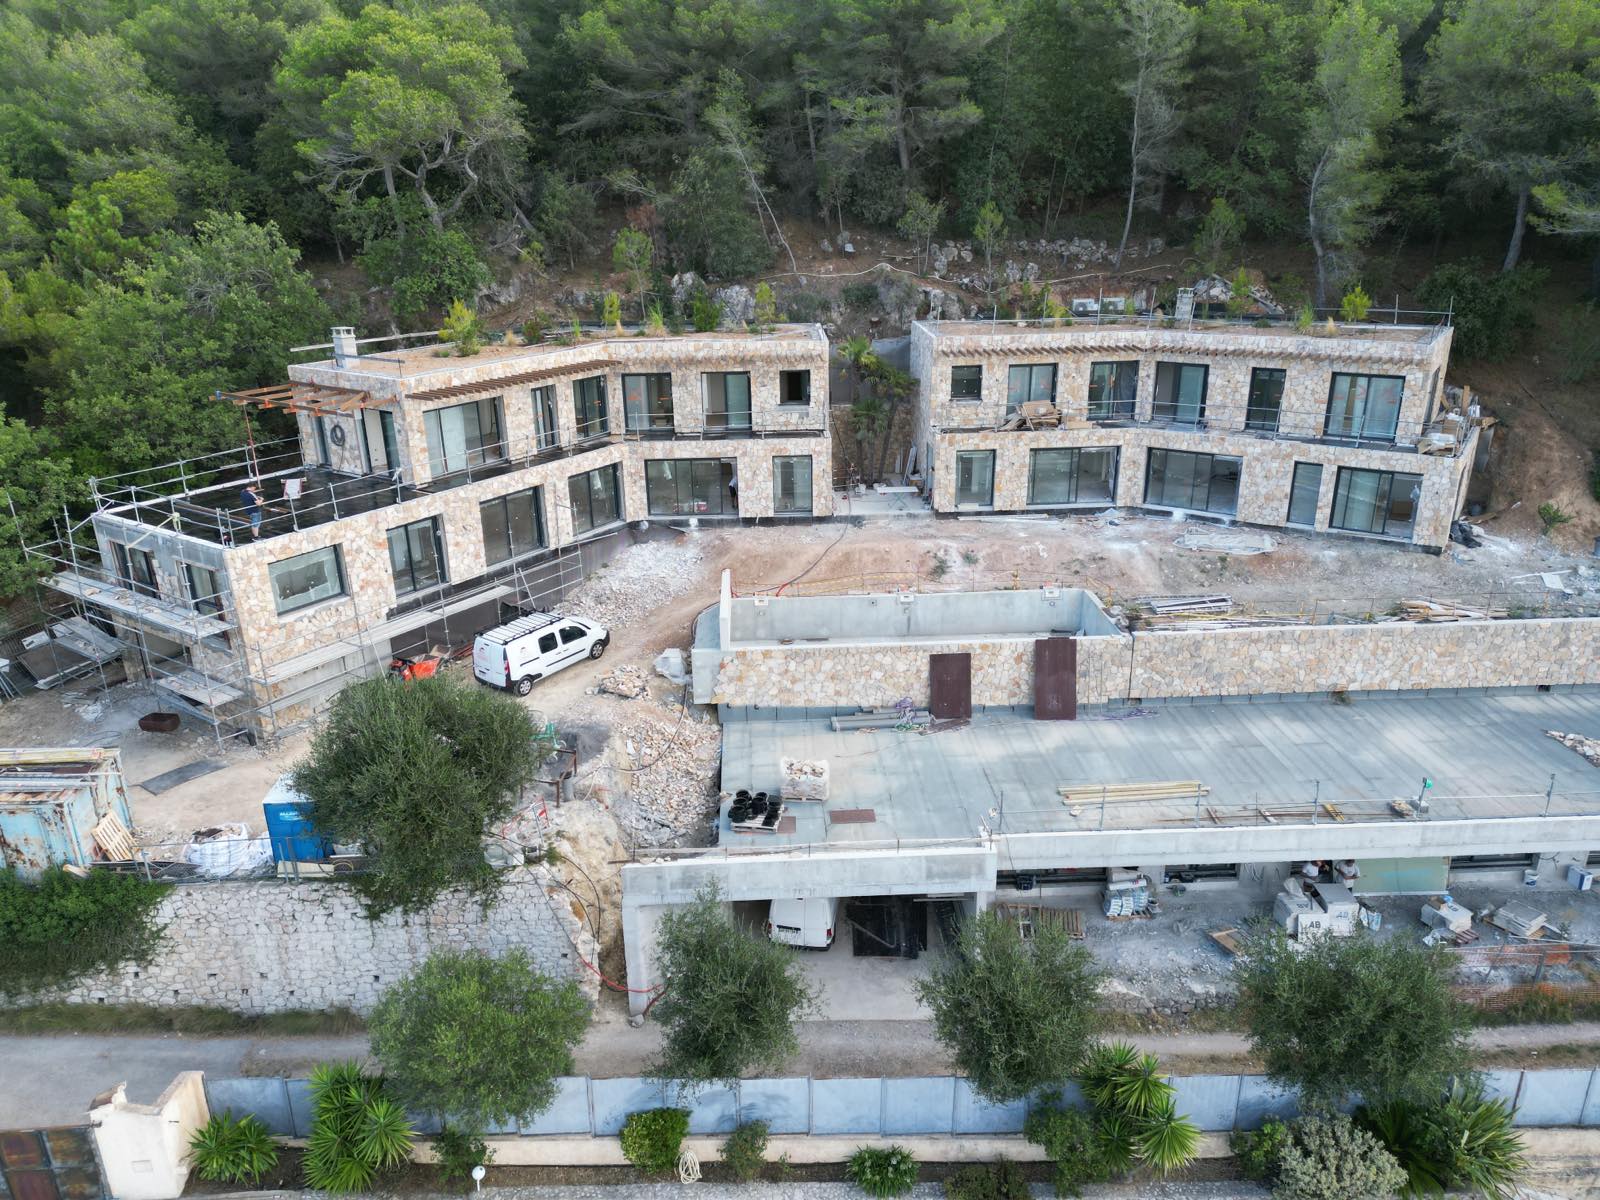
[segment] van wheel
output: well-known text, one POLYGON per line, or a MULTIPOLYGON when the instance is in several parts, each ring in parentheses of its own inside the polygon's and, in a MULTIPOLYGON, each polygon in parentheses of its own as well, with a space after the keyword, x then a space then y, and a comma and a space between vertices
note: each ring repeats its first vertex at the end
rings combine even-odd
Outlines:
POLYGON ((592 646, 588 656, 593 660, 599 660, 603 655, 607 647, 607 640, 596 641, 592 646))
POLYGON ((520 697, 524 697, 530 694, 534 685, 534 679, 530 676, 525 676, 516 681, 513 689, 516 695, 520 697))

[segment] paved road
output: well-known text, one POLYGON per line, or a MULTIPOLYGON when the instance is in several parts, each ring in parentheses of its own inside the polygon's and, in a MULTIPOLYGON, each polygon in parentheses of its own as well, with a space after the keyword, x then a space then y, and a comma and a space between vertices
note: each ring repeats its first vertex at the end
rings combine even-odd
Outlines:
MULTIPOLYGON (((134 1102, 151 1103, 179 1071, 197 1069, 221 1076, 304 1076, 318 1062, 362 1057, 368 1052, 365 1037, 284 1038, 54 1035, 50 1036, 0 1036, 0 1129, 69 1123, 80 1120, 93 1096, 124 1081, 134 1102)), ((806 1022, 799 1027, 800 1052, 782 1073, 826 1077, 948 1073, 951 1065, 926 1021, 880 1021, 876 1022, 806 1022)), ((644 1071, 659 1049, 659 1027, 652 1024, 636 1030, 618 1019, 595 1022, 575 1056, 577 1073, 603 1077, 630 1075, 644 1071)), ((1551 1045, 1594 1044, 1600 1062, 1600 1021, 1559 1025, 1503 1027, 1476 1031, 1472 1040, 1481 1049, 1532 1048, 1551 1045)), ((1141 1048, 1165 1057, 1238 1055, 1247 1050, 1247 1039, 1234 1033, 1194 1033, 1131 1038, 1141 1048)))

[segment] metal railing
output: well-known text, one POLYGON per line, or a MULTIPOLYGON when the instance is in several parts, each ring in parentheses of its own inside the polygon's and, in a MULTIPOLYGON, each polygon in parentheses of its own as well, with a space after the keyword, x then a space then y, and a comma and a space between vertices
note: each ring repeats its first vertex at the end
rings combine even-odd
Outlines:
MULTIPOLYGON (((1055 316, 978 316, 945 320, 925 320, 919 323, 936 327, 970 325, 1056 330, 1080 326, 1117 326, 1133 328, 1202 331, 1288 330, 1302 336, 1326 336, 1326 322, 1333 320, 1337 337, 1401 328, 1421 331, 1453 326, 1453 310, 1401 309, 1397 297, 1394 305, 1386 307, 1370 306, 1363 321, 1344 321, 1340 307, 1313 307, 1313 323, 1305 326, 1296 314, 1277 317, 1259 316, 1197 315, 1184 319, 1149 308, 1145 311, 1094 311, 1055 316)), ((1106 297, 1097 302, 1100 309, 1106 308, 1106 297)), ((1204 306, 1215 302, 1197 301, 1204 306)))

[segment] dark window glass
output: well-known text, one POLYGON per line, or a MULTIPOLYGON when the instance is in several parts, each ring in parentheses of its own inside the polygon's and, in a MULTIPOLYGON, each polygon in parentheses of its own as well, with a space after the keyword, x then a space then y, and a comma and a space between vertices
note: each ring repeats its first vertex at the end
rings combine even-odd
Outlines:
POLYGON ((628 431, 670 430, 674 427, 671 377, 669 373, 622 375, 626 425, 628 431))
POLYGON ((746 430, 751 428, 750 377, 748 373, 713 373, 703 374, 705 428, 710 429, 746 430))
POLYGON ((686 515, 732 515, 737 513, 737 497, 734 489, 735 465, 731 460, 711 459, 670 459, 666 460, 647 460, 645 464, 646 491, 648 511, 653 515, 667 516, 686 515))
POLYGON ((1028 504, 1033 505, 1088 503, 1110 503, 1114 498, 1118 451, 1114 448, 1050 448, 1034 450, 1031 455, 1028 504))
POLYGON ((1025 402, 1039 402, 1054 403, 1056 368, 1054 364, 1028 364, 1010 366, 1008 373, 1007 414, 1014 415, 1025 402))
POLYGON ((569 495, 575 533, 584 533, 622 519, 616 465, 609 465, 569 477, 569 495))
POLYGON ((406 594, 443 583, 447 579, 438 518, 428 518, 390 529, 388 533, 388 546, 398 594, 406 594))
POLYGON ((268 569, 277 611, 280 615, 345 593, 341 554, 337 545, 312 551, 270 564, 268 569))
POLYGON ((538 643, 538 648, 541 653, 549 653, 556 650, 558 644, 556 633, 550 633, 540 636, 538 643))
POLYGON ((1311 526, 1315 524, 1316 514, 1322 474, 1322 464, 1297 462, 1294 466, 1287 520, 1291 524, 1311 526))
POLYGON ((775 456, 773 460, 774 513, 808 513, 813 510, 812 475, 812 460, 810 456, 775 456))
POLYGON ((1156 365, 1155 390, 1152 411, 1153 418, 1183 424, 1199 424, 1205 414, 1208 369, 1205 365, 1161 362, 1156 365))
POLYGON ((956 453, 955 472, 955 501, 957 505, 993 505, 993 476, 995 455, 993 451, 964 451, 956 453))
POLYGON ((811 372, 807 370, 785 370, 779 372, 779 405, 784 406, 807 407, 811 401, 811 372))
POLYGON ((1325 426, 1325 436, 1364 440, 1395 441, 1404 383, 1403 377, 1375 376, 1337 373, 1333 375, 1325 426))
POLYGON ((1285 369, 1257 368, 1252 371, 1246 417, 1246 429, 1275 432, 1279 429, 1282 395, 1285 387, 1286 373, 1285 369))
POLYGON ((1422 475, 1347 468, 1340 468, 1336 482, 1330 524, 1333 528, 1403 538, 1411 538, 1421 495, 1422 475))
POLYGON ((580 640, 585 636, 583 630, 575 626, 567 626, 560 629, 560 636, 562 644, 571 644, 580 640))
POLYGON ((488 462, 504 460, 506 454, 500 431, 500 398, 495 397, 428 411, 423 415, 431 474, 437 476, 461 472, 488 462))
POLYGON ((535 428, 536 450, 543 451, 554 448, 558 443, 559 436, 555 400, 555 388, 550 386, 532 388, 531 397, 535 428))
POLYGON ((982 383, 982 365, 960 365, 951 367, 951 400, 956 401, 976 401, 981 399, 982 383))
POLYGON ((484 543, 486 564, 494 564, 532 553, 546 546, 541 489, 535 488, 482 502, 479 507, 484 543))
POLYGON ((156 598, 159 594, 154 560, 150 552, 141 548, 124 546, 117 544, 117 558, 124 585, 147 597, 156 598))
POLYGON ((1236 513, 1239 481, 1242 462, 1240 458, 1153 448, 1149 451, 1146 488, 1146 504, 1231 515, 1236 513))
POLYGON ((603 436, 609 432, 604 376, 595 376, 574 381, 574 396, 578 438, 583 439, 603 436))
POLYGON ((1094 420, 1130 420, 1135 417, 1139 366, 1138 361, 1093 362, 1091 369, 1088 396, 1088 418, 1094 420))
POLYGON ((215 570, 190 563, 184 563, 184 570, 191 606, 197 613, 221 616, 224 611, 219 576, 215 570))

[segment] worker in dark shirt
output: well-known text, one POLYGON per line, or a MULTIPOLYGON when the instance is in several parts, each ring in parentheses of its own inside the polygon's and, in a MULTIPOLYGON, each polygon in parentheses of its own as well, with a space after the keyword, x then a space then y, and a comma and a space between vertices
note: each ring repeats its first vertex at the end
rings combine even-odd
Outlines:
POLYGON ((243 510, 250 523, 251 534, 253 539, 259 538, 259 532, 263 518, 262 498, 254 482, 245 486, 240 493, 243 510))

